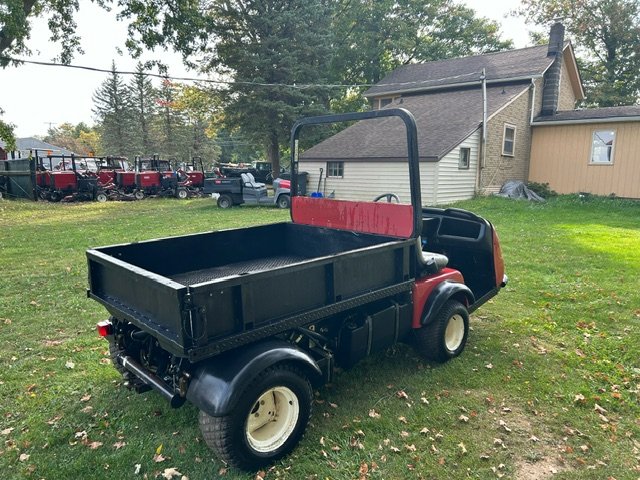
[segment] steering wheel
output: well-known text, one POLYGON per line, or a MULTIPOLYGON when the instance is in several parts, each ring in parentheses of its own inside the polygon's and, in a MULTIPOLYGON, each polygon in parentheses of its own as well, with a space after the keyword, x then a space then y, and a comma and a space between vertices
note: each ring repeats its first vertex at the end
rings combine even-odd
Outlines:
POLYGON ((374 198, 373 202, 377 202, 382 199, 386 198, 387 203, 392 203, 392 199, 396 199, 395 200, 396 203, 400 203, 399 199, 397 195, 393 193, 384 193, 374 198))

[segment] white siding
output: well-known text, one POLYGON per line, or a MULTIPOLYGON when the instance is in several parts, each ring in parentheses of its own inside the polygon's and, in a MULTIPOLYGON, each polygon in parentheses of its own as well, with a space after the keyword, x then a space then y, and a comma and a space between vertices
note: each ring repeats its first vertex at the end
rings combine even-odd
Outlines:
POLYGON ((480 140, 481 135, 479 130, 477 130, 447 154, 438 162, 437 175, 437 190, 434 204, 445 204, 461 200, 469 199, 474 196, 476 183, 480 140), (470 162, 469 169, 462 170, 458 168, 459 163, 460 149, 464 147, 470 148, 470 162))
MULTIPOLYGON (((420 162, 420 168, 422 201, 423 205, 431 205, 447 203, 472 198, 475 192, 480 134, 478 129, 438 162, 420 162), (471 148, 470 165, 469 170, 460 170, 458 166, 460 146, 471 148)), ((320 190, 328 195, 334 190, 336 198, 349 200, 370 201, 376 196, 383 193, 395 193, 403 203, 410 203, 410 191, 408 179, 408 164, 400 162, 353 162, 345 161, 344 166, 344 178, 323 178, 320 190)), ((311 162, 302 161, 299 170, 308 172, 308 183, 307 190, 308 194, 317 190, 320 167, 326 173, 326 162, 315 161, 311 162)))

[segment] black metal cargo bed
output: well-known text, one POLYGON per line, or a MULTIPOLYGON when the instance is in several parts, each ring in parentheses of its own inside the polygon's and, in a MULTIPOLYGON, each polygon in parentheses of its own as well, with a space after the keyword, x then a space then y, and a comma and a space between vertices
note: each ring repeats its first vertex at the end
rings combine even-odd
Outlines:
POLYGON ((255 340, 313 322, 330 315, 410 290, 414 275, 412 257, 415 253, 415 240, 389 237, 287 223, 197 234, 99 248, 88 251, 90 297, 102 303, 113 316, 129 321, 152 334, 167 351, 195 361, 255 340))

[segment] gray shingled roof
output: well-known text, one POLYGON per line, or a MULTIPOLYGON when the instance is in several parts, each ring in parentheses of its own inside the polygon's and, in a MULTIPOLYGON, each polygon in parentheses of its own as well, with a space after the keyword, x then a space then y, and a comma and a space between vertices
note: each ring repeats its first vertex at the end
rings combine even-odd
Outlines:
MULTIPOLYGON (((393 71, 377 84, 364 93, 367 98, 387 94, 425 90, 427 88, 479 81, 482 69, 486 69, 487 81, 518 78, 531 78, 543 74, 553 62, 553 57, 547 57, 548 45, 541 45, 532 47, 460 58, 435 61, 425 63, 406 65, 393 71)), ((565 48, 570 44, 565 41, 565 48)))
MULTIPOLYGON (((16 141, 17 150, 20 151, 38 150, 43 151, 52 151, 52 155, 70 155, 74 152, 48 143, 33 137, 26 137, 24 138, 17 138, 16 141)), ((0 148, 6 148, 6 143, 0 140, 0 148)))
POLYGON ((613 118, 640 117, 640 106, 619 106, 617 107, 611 107, 575 110, 563 111, 558 111, 555 115, 543 116, 539 116, 534 119, 534 123, 547 122, 566 122, 586 120, 604 120, 613 118))
MULTIPOLYGON (((410 111, 416 119, 418 134, 419 157, 423 160, 437 161, 477 129, 482 121, 482 90, 478 87, 404 97, 385 108, 402 107, 410 111)), ((407 160, 406 137, 404 125, 400 119, 389 117, 358 122, 308 150, 301 157, 301 161, 327 160, 372 161, 407 160)), ((521 93, 529 88, 529 82, 502 86, 491 86, 487 88, 488 115, 493 114, 521 93)))

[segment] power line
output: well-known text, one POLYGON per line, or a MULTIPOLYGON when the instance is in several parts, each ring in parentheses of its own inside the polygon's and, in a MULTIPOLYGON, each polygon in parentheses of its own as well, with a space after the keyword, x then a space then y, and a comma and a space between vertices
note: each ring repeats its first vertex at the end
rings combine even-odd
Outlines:
MULTIPOLYGON (((479 82, 482 72, 470 72, 452 76, 418 80, 405 82, 392 82, 381 84, 292 84, 270 83, 243 81, 233 81, 217 80, 206 78, 186 77, 174 76, 145 72, 144 75, 154 78, 225 85, 236 85, 266 87, 283 87, 301 90, 313 88, 368 88, 376 86, 387 88, 417 85, 425 86, 430 83, 439 83, 462 78, 477 78, 479 82)), ((0 55, 0 59, 13 62, 30 64, 34 65, 77 69, 102 73, 113 73, 113 70, 88 66, 31 60, 22 59, 0 55)), ((115 73, 122 75, 135 75, 140 72, 115 70, 115 73)), ((445 87, 446 83, 441 85, 445 87)))

